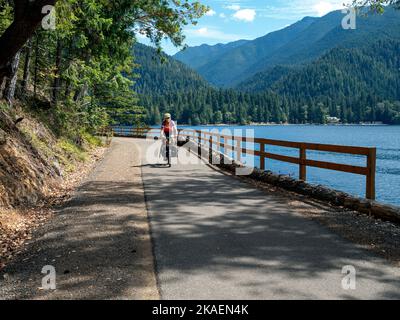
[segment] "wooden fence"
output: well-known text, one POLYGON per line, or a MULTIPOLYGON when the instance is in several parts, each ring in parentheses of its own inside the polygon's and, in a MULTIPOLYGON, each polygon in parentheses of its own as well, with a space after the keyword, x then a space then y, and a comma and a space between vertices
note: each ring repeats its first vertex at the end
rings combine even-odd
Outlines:
MULTIPOLYGON (((366 198, 375 200, 376 194, 375 188, 376 164, 376 148, 350 146, 310 143, 285 141, 260 138, 249 138, 238 136, 234 136, 198 130, 184 129, 179 131, 179 134, 185 136, 201 145, 205 145, 211 151, 221 152, 222 147, 225 153, 229 150, 235 154, 235 160, 240 162, 243 154, 253 155, 260 158, 260 170, 266 170, 267 164, 266 160, 270 159, 298 165, 299 167, 299 176, 300 180, 307 181, 307 167, 313 167, 366 176, 366 198), (307 159, 307 152, 308 150, 315 151, 362 156, 366 157, 366 166, 359 166, 307 159), (269 146, 292 148, 298 150, 298 157, 288 156, 267 151, 269 146), (243 143, 250 143, 254 144, 254 149, 249 149, 243 147, 243 143), (257 151, 256 145, 260 146, 257 151)), ((159 135, 160 129, 140 128, 125 129, 123 128, 113 128, 115 136, 122 136, 145 137, 147 134, 152 135, 159 135)))

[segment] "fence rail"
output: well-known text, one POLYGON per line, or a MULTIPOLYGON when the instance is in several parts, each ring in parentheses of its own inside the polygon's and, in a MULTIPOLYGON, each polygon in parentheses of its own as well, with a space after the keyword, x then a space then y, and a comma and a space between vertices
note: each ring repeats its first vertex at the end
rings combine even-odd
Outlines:
MULTIPOLYGON (((366 176, 366 198, 375 200, 376 194, 375 186, 376 166, 376 148, 350 146, 297 142, 259 138, 249 138, 238 136, 230 136, 217 133, 198 130, 187 129, 179 130, 179 134, 189 138, 201 145, 205 145, 211 151, 216 151, 220 152, 222 147, 225 153, 228 149, 235 154, 234 158, 240 162, 243 154, 253 155, 260 158, 260 170, 266 170, 267 159, 275 160, 288 163, 299 165, 299 176, 300 180, 307 181, 307 168, 312 167, 366 176), (360 166, 308 159, 307 151, 314 151, 364 156, 366 159, 366 166, 360 166), (270 152, 268 152, 268 146, 276 146, 290 148, 298 150, 298 157, 289 156, 270 152), (245 148, 241 143, 251 143, 259 145, 259 150, 245 148)), ((113 128, 115 136, 124 136, 143 137, 148 134, 155 135, 159 134, 159 129, 143 128, 113 128)))

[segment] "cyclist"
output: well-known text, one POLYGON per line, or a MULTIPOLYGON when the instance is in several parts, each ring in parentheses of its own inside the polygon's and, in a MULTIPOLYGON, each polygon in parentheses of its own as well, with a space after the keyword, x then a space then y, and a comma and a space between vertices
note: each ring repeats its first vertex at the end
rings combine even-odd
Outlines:
POLYGON ((164 116, 164 121, 162 122, 161 129, 161 137, 165 136, 166 142, 166 153, 164 159, 164 160, 168 160, 168 164, 170 164, 170 150, 169 146, 171 142, 171 138, 175 138, 177 135, 177 128, 175 123, 171 118, 171 114, 167 112, 164 116))

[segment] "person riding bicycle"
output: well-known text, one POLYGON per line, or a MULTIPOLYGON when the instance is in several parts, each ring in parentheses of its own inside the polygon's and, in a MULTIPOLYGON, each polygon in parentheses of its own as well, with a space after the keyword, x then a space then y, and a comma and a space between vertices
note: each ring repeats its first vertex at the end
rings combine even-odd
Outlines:
POLYGON ((171 138, 175 139, 177 135, 177 128, 175 123, 171 118, 171 114, 167 112, 164 116, 164 121, 162 122, 161 129, 161 137, 165 137, 167 146, 166 151, 165 160, 169 160, 169 146, 171 142, 171 138))

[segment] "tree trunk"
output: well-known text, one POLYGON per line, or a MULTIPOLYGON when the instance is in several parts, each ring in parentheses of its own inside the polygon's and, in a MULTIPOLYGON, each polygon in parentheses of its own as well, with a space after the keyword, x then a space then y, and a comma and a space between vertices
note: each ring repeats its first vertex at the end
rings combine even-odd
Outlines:
POLYGON ((9 103, 10 107, 12 107, 15 93, 18 76, 18 70, 20 58, 21 51, 18 51, 14 58, 14 59, 11 65, 12 73, 10 79, 8 79, 7 84, 5 91, 5 97, 9 103))
POLYGON ((33 38, 29 39, 26 49, 26 52, 24 66, 24 71, 22 85, 22 89, 25 94, 27 92, 30 74, 29 69, 30 69, 30 65, 32 52, 32 39, 33 38))
POLYGON ((4 95, 4 93, 6 85, 6 78, 3 78, 2 82, 0 79, 0 99, 3 99, 4 95))
POLYGON ((34 76, 34 96, 36 99, 37 91, 38 78, 39 60, 39 49, 40 51, 39 45, 40 33, 37 33, 36 38, 35 57, 34 76))
POLYGON ((40 24, 43 18, 47 13, 43 14, 42 11, 43 7, 47 5, 54 5, 57 0, 14 0, 14 21, 5 31, 0 38, 0 84, 6 75, 10 78, 12 71, 12 61, 15 56, 25 44, 35 31, 40 24))
POLYGON ((68 80, 66 81, 65 82, 65 90, 64 95, 67 99, 68 98, 71 92, 71 90, 70 81, 68 80))
POLYGON ((82 87, 81 89, 76 90, 74 97, 74 101, 77 102, 78 102, 87 95, 88 89, 88 85, 85 83, 82 87))
POLYGON ((60 90, 61 82, 60 76, 60 72, 62 57, 62 47, 61 42, 59 39, 57 42, 56 56, 55 69, 55 77, 53 85, 52 96, 52 105, 56 107, 58 100, 58 94, 60 90))

